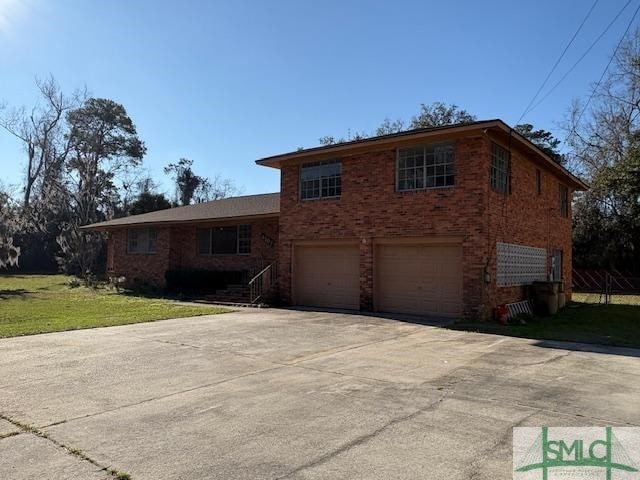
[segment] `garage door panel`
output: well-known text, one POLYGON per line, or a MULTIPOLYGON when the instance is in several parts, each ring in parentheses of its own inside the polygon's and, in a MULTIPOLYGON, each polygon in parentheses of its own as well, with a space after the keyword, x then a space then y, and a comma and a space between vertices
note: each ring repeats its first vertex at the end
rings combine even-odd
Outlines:
POLYGON ((376 248, 376 302, 378 310, 390 312, 450 316, 460 315, 462 302, 462 254, 460 245, 382 245, 376 248))
POLYGON ((294 250, 294 272, 293 279, 294 303, 301 305, 334 308, 359 309, 359 250, 357 245, 328 245, 326 246, 296 246, 294 250))

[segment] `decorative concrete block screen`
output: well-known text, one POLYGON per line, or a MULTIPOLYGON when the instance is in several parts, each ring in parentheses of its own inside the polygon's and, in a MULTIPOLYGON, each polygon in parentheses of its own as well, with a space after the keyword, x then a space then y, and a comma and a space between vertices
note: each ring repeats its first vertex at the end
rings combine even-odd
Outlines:
POLYGON ((534 281, 546 281, 547 259, 546 249, 498 242, 497 245, 497 284, 499 287, 516 286, 530 284, 534 281))

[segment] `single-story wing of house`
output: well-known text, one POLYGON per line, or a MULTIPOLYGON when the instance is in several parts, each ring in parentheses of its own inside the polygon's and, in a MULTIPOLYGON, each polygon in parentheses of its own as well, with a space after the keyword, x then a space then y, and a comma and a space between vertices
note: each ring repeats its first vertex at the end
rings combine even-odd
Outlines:
POLYGON ((263 300, 267 294, 283 304, 331 308, 453 317, 489 318, 496 306, 523 299, 531 282, 550 279, 562 281, 567 298, 571 296, 571 199, 574 191, 585 190, 588 186, 528 140, 499 119, 415 130, 286 153, 257 160, 258 165, 280 169, 282 192, 235 197, 110 220, 83 228, 108 232, 107 269, 110 276, 124 276, 129 282, 142 281, 162 287, 201 272, 236 272, 232 285, 214 285, 223 298, 229 290, 249 303, 263 300))

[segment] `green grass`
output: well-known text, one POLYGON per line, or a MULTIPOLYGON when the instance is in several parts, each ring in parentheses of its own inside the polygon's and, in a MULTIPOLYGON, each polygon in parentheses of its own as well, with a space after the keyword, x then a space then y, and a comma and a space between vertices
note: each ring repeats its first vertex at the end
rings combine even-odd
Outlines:
POLYGON ((120 325, 165 319, 224 313, 230 310, 204 305, 200 306, 182 305, 167 299, 143 297, 119 293, 105 288, 94 289, 84 287, 70 288, 67 283, 68 277, 61 275, 0 275, 0 338, 49 332, 120 325))
MULTIPOLYGON (((572 300, 576 302, 585 303, 599 303, 605 301, 602 295, 595 293, 572 293, 572 300)), ((635 305, 640 306, 640 295, 612 295, 610 301, 611 304, 629 305, 635 305)))
MULTIPOLYGON (((474 331, 535 339, 570 341, 608 345, 640 348, 640 303, 635 304, 633 300, 619 298, 618 303, 606 305, 574 301, 556 315, 552 317, 538 318, 528 321, 526 325, 509 325, 505 326, 494 323, 463 323, 450 326, 454 329, 474 331), (623 302, 632 304, 620 304, 623 302)), ((573 294, 574 299, 583 299, 577 294, 573 294)))

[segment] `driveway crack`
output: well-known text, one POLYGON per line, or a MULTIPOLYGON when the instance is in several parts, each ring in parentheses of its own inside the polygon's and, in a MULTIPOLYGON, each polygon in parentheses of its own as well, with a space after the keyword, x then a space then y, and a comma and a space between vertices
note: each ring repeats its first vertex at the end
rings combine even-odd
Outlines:
POLYGON ((535 366, 544 365, 555 362, 566 357, 570 356, 572 352, 566 352, 566 353, 558 355, 542 361, 530 363, 522 364, 518 364, 518 367, 524 367, 535 366))
POLYGON ((285 474, 275 479, 277 480, 284 479, 303 471, 323 464, 345 452, 370 441, 386 430, 398 424, 411 420, 424 412, 436 410, 447 396, 445 394, 436 400, 406 415, 396 417, 369 433, 361 435, 331 451, 326 454, 321 456, 310 462, 300 466, 285 474))
POLYGON ((165 394, 141 400, 140 401, 93 413, 70 418, 48 424, 39 428, 47 428, 61 424, 77 420, 94 417, 104 414, 109 413, 123 409, 132 407, 178 395, 216 386, 233 381, 237 379, 262 373, 282 368, 285 366, 276 366, 254 371, 228 378, 215 382, 165 394))
POLYGON ((4 420, 12 424, 20 430, 20 433, 26 433, 35 435, 48 441, 57 447, 63 450, 68 454, 73 456, 83 461, 87 462, 108 474, 114 478, 120 480, 131 480, 131 476, 129 474, 106 465, 103 465, 94 459, 90 457, 83 451, 69 446, 55 439, 51 435, 39 428, 18 421, 0 413, 0 419, 4 420))
POLYGON ((511 423, 506 429, 499 439, 479 454, 474 457, 469 464, 470 470, 469 477, 468 475, 469 480, 473 480, 479 476, 479 470, 480 464, 492 454, 507 443, 514 428, 518 427, 541 410, 537 410, 526 415, 516 422, 511 423))

